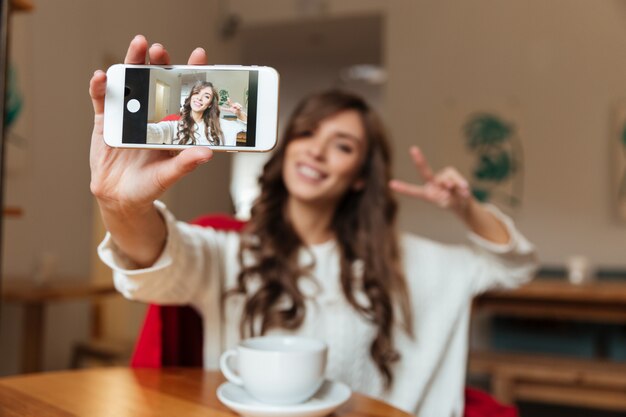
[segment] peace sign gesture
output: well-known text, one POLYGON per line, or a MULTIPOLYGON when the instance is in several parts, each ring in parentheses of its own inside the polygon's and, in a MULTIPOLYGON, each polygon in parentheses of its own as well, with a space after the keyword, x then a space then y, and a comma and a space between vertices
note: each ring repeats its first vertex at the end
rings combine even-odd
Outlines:
POLYGON ((410 149, 410 153, 418 171, 424 181, 423 185, 412 184, 404 181, 394 180, 390 181, 390 188, 397 192, 424 200, 445 209, 450 209, 460 215, 473 199, 468 182, 454 167, 447 167, 438 172, 434 173, 420 149, 413 145, 410 149))
POLYGON ((247 114, 243 111, 243 107, 240 103, 236 102, 234 102, 229 98, 228 98, 224 106, 221 107, 222 110, 228 111, 235 114, 238 118, 239 119, 243 121, 247 121, 247 114))

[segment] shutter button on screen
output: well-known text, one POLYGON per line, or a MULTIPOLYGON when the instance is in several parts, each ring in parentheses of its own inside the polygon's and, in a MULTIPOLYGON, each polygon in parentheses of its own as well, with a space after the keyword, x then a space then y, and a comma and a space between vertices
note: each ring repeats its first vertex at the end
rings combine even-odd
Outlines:
POLYGON ((141 107, 141 106, 140 102, 136 99, 132 99, 127 102, 127 107, 128 111, 132 113, 136 113, 141 107))

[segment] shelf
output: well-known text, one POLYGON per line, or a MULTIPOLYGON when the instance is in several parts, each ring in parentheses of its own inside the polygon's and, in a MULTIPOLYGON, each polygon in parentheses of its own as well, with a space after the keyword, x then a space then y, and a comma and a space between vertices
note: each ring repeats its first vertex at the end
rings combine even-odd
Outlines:
POLYGON ((2 213, 4 217, 9 217, 17 218, 22 217, 23 213, 23 210, 19 207, 15 207, 9 206, 4 208, 2 213))
POLYGON ((34 9, 34 5, 33 0, 11 0, 11 3, 12 11, 31 11, 34 9))

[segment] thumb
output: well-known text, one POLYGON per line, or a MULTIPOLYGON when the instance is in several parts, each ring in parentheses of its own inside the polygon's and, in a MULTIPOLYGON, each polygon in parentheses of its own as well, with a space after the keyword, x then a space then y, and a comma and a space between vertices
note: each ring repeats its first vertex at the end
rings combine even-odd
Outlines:
POLYGON ((169 159, 165 163, 157 173, 157 180, 161 187, 165 190, 172 186, 176 182, 199 166, 209 161, 213 157, 213 153, 211 149, 203 147, 192 147, 184 150, 174 157, 169 159))
POLYGON ((90 81, 89 90, 95 115, 99 115, 103 114, 104 110, 104 102, 106 90, 106 75, 102 70, 98 70, 94 72, 94 73, 90 81))

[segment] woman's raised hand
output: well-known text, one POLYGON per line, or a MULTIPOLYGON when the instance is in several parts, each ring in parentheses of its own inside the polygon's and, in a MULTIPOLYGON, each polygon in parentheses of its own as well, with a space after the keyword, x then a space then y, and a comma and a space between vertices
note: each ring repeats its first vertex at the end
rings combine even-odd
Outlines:
MULTIPOLYGON (((134 149, 118 149, 107 147, 103 138, 104 101, 106 89, 106 74, 99 70, 92 76, 89 89, 95 114, 90 153, 91 181, 91 190, 97 199, 104 224, 116 245, 136 267, 146 267, 152 265, 163 251, 167 237, 167 230, 163 219, 154 206, 153 202, 178 180, 212 157, 212 151, 204 147, 195 147, 186 149, 176 155, 172 155, 169 151, 134 149)), ((125 60, 125 64, 144 64, 147 51, 149 58, 149 63, 159 65, 169 64, 169 55, 161 44, 153 44, 148 50, 148 44, 144 36, 138 35, 130 43, 125 60)), ((188 64, 205 64, 207 60, 205 50, 198 48, 191 53, 188 64)))
POLYGON ((418 147, 412 146, 409 151, 418 171, 424 182, 422 185, 413 184, 395 179, 390 182, 390 186, 393 190, 403 194, 421 199, 446 209, 450 209, 454 211, 458 214, 462 214, 464 210, 473 199, 468 182, 454 167, 448 167, 438 172, 434 173, 421 151, 418 147))
MULTIPOLYGON (((91 78, 89 90, 95 114, 90 153, 91 181, 91 191, 96 196, 101 207, 126 213, 151 207, 154 201, 176 182, 199 165, 211 159, 213 151, 204 147, 196 147, 187 149, 174 156, 168 151, 133 149, 117 149, 108 147, 103 141, 104 100, 106 88, 106 74, 98 69, 91 78)), ((147 40, 139 34, 130 43, 124 63, 129 64, 144 64, 147 51, 150 64, 167 65, 170 61, 168 53, 161 44, 153 44, 149 49, 147 40)), ((207 58, 204 49, 198 48, 191 53, 188 64, 206 64, 207 58)))
POLYGON ((236 102, 234 102, 229 98, 221 109, 232 113, 236 115, 240 120, 244 120, 245 121, 247 120, 247 116, 245 112, 243 111, 243 107, 240 103, 236 102))

